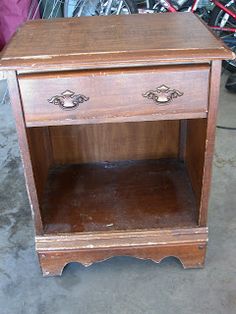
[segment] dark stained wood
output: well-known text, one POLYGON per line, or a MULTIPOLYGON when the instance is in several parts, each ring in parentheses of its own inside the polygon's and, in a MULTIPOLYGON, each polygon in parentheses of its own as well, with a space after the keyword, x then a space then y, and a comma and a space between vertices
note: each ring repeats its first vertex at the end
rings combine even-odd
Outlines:
POLYGON ((179 138, 179 156, 180 160, 184 161, 186 156, 186 149, 187 131, 187 120, 182 120, 180 121, 179 138))
POLYGON ((179 121, 158 121, 156 122, 122 123, 116 124, 101 124, 70 126, 50 127, 49 129, 52 146, 53 155, 53 159, 56 164, 75 163, 83 163, 105 161, 114 161, 131 159, 136 160, 166 158, 177 158, 179 147, 179 121))
POLYGON ((216 124, 218 103, 221 73, 221 62, 219 61, 212 62, 211 75, 210 87, 209 92, 209 110, 206 134, 205 151, 204 161, 203 176, 201 196, 201 200, 199 212, 199 226, 206 226, 207 222, 207 212, 210 193, 211 182, 212 170, 212 166, 214 150, 215 136, 216 124))
POLYGON ((31 158, 30 153, 24 121, 23 113, 22 110, 18 84, 16 74, 14 71, 8 71, 7 76, 9 94, 16 125, 21 156, 22 161, 24 169, 25 178, 32 214, 34 221, 36 234, 42 234, 43 229, 42 224, 39 207, 39 203, 36 189, 33 171, 31 162, 31 158))
POLYGON ((42 216, 45 233, 77 232, 142 229, 162 228, 164 227, 197 226, 196 206, 190 183, 186 173, 184 164, 173 159, 160 159, 162 160, 110 162, 80 165, 72 165, 58 166, 51 169, 42 205, 42 216))
POLYGON ((80 250, 89 249, 92 245, 94 249, 100 249, 122 247, 127 247, 131 246, 134 247, 139 245, 150 246, 165 245, 166 242, 170 245, 185 243, 200 243, 208 241, 207 235, 209 230, 205 227, 192 227, 188 228, 174 228, 168 229, 168 228, 133 230, 113 230, 101 232, 64 233, 62 234, 47 234, 43 236, 36 236, 36 249, 39 251, 48 251, 50 250, 59 251, 64 249, 69 251, 74 250, 80 250))
POLYGON ((65 266, 72 261, 81 263, 85 266, 89 266, 94 263, 103 261, 115 256, 130 256, 142 259, 149 259, 157 263, 159 263, 167 257, 173 256, 178 258, 182 265, 185 269, 194 268, 203 268, 204 266, 206 250, 206 241, 204 238, 204 241, 196 243, 179 243, 171 245, 156 245, 158 246, 150 245, 149 246, 123 247, 109 248, 93 250, 89 249, 81 250, 70 250, 54 251, 51 250, 47 251, 38 251, 38 255, 43 275, 44 276, 60 276, 65 266))
POLYGON ((36 247, 44 276, 61 275, 64 267, 68 263, 72 261, 81 263, 86 266, 88 266, 95 262, 101 261, 112 257, 116 255, 122 255, 133 256, 144 259, 149 259, 158 262, 169 256, 174 256, 178 258, 185 268, 195 268, 203 267, 205 256, 208 231, 207 228, 195 228, 191 228, 142 230, 136 230, 100 232, 48 235, 36 237, 36 247))
POLYGON ((48 128, 32 128, 26 130, 27 132, 28 143, 31 155, 31 159, 34 176, 35 182, 37 189, 36 188, 39 201, 41 201, 42 197, 44 191, 47 178, 49 169, 53 162, 53 157, 51 147, 51 143, 50 136, 48 128))
POLYGON ((192 187, 194 191, 198 206, 200 206, 202 189, 205 188, 202 186, 203 174, 203 170, 205 151, 206 139, 206 135, 207 119, 197 119, 195 120, 188 120, 187 122, 186 137, 187 135, 186 144, 186 151, 185 160, 189 176, 191 180, 192 187))
POLYGON ((2 54, 1 67, 30 70, 34 69, 71 68, 112 67, 128 65, 135 65, 156 64, 162 62, 199 62, 214 59, 229 59, 233 57, 233 53, 229 50, 191 13, 168 13, 164 15, 159 14, 95 17, 82 17, 78 19, 59 19, 30 21, 18 31, 11 42, 2 54))
POLYGON ((27 126, 53 125, 70 124, 81 124, 107 122, 148 121, 164 119, 191 118, 206 117, 208 102, 209 65, 201 65, 195 66, 190 66, 157 67, 153 68, 85 71, 59 73, 23 75, 19 77, 19 83, 21 92, 21 96, 24 104, 24 113, 27 126), (82 103, 78 107, 73 110, 63 110, 60 106, 47 102, 54 96, 58 95, 67 90, 87 96, 89 100, 82 103), (172 89, 178 90, 184 94, 180 97, 174 98, 172 102, 165 104, 159 104, 143 96, 148 90, 154 90, 163 84, 172 89), (193 89, 190 82, 194 82, 194 87, 193 89))
POLYGON ((234 57, 233 53, 226 47, 192 13, 121 16, 35 21, 28 23, 20 29, 2 53, 0 60, 0 70, 13 69, 8 74, 10 96, 16 121, 23 164, 36 232, 36 249, 44 276, 61 274, 65 264, 75 261, 87 265, 118 255, 126 255, 158 262, 171 255, 180 259, 185 268, 203 267, 207 241, 207 209, 209 197, 215 131, 216 113, 220 79, 220 60, 234 57), (49 103, 48 99, 61 93, 68 90, 90 97, 74 110, 64 111, 57 105, 49 103), (169 104, 161 105, 141 95, 149 90, 153 90, 163 84, 180 92, 169 104))

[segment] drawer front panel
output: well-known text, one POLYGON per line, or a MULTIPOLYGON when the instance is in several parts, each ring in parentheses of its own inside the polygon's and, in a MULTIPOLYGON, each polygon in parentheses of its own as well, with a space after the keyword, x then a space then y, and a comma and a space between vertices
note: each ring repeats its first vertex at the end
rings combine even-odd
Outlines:
POLYGON ((19 76, 19 83, 23 103, 25 118, 27 126, 94 123, 111 122, 140 121, 147 120, 176 119, 206 117, 208 105, 209 65, 183 66, 151 68, 140 68, 120 70, 65 72, 60 73, 23 75, 19 76))

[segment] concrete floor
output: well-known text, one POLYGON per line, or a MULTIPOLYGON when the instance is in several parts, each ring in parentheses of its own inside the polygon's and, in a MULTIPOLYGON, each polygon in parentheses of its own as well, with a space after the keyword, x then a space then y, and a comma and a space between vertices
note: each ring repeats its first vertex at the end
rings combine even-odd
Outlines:
MULTIPOLYGON (((118 257, 86 268, 78 264, 71 264, 66 267, 62 277, 42 278, 34 248, 34 234, 29 205, 26 193, 14 124, 8 99, 0 107, 0 262, 0 314, 7 314, 49 314, 53 313, 62 314, 94 313, 123 314, 127 313, 202 314, 236 314, 236 131, 217 129, 217 137, 215 153, 211 199, 209 211, 209 243, 205 268, 201 270, 183 270, 179 262, 173 258, 169 258, 158 265, 150 261, 142 261, 126 257, 118 257)), ((230 94, 222 87, 218 124, 225 126, 236 126, 236 94, 230 94)), ((5 86, 4 81, 0 81, 0 100, 5 86)), ((222 76, 223 83, 227 76, 222 76)))

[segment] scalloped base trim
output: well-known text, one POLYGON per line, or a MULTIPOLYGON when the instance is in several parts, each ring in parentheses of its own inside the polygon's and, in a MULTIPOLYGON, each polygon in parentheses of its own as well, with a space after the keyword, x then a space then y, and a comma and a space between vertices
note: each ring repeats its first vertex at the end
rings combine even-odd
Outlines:
POLYGON ((116 256, 131 256, 140 259, 149 259, 157 263, 161 262, 164 258, 172 256, 179 259, 185 269, 190 268, 200 268, 204 267, 205 256, 206 252, 206 243, 201 243, 194 243, 171 245, 155 246, 133 247, 105 249, 90 249, 88 250, 84 249, 80 250, 52 251, 38 252, 40 265, 44 276, 58 276, 62 275, 63 269, 68 263, 75 262, 81 263, 85 266, 89 266, 94 263, 103 261, 116 256))

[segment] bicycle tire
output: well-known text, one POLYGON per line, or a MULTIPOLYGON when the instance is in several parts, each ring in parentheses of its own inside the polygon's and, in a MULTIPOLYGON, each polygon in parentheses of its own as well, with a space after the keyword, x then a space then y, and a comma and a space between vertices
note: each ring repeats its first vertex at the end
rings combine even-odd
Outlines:
MULTIPOLYGON (((87 5, 84 5, 84 7, 81 12, 81 7, 79 6, 78 5, 73 14, 73 17, 76 17, 86 15, 97 15, 99 14, 95 14, 97 4, 99 3, 99 0, 96 2, 93 0, 84 0, 87 1, 87 5)), ((136 5, 134 1, 132 0, 124 0, 125 3, 130 13, 128 14, 134 14, 138 13, 138 10, 136 5)))
MULTIPOLYGON (((212 11, 208 25, 211 26, 219 26, 219 20, 220 16, 226 14, 223 10, 216 6, 212 11)), ((233 73, 235 73, 236 71, 236 59, 232 60, 223 60, 222 64, 224 68, 228 70, 233 73)), ((221 2, 225 5, 231 1, 223 1, 225 2, 221 2)), ((217 36, 221 37, 220 31, 219 30, 217 36)), ((236 44, 234 48, 235 49, 231 49, 235 52, 236 52, 236 44)), ((235 28, 236 26, 236 21, 235 23, 235 28)), ((236 38, 235 36, 235 40, 236 42, 236 38)))
POLYGON ((63 4, 63 15, 65 18, 69 17, 73 17, 73 13, 75 9, 77 1, 75 0, 64 0, 62 6, 63 4))
POLYGON ((230 92, 235 93, 236 93, 236 73, 234 73, 230 75, 227 80, 225 86, 225 88, 229 90, 230 92))

